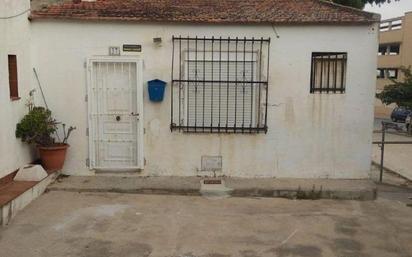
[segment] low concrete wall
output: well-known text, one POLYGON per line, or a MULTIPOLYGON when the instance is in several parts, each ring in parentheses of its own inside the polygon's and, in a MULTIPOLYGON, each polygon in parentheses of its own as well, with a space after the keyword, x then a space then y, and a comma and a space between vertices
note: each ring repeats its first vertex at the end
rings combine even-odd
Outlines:
POLYGON ((42 194, 46 190, 47 186, 55 180, 59 176, 60 172, 56 172, 50 175, 38 183, 33 187, 22 194, 16 198, 0 208, 0 224, 3 226, 8 224, 12 218, 14 218, 20 210, 24 209, 26 206, 42 194))
POLYGON ((203 195, 205 188, 210 195, 214 195, 212 191, 226 191, 226 196, 243 197, 277 197, 295 199, 329 199, 352 200, 375 200, 377 193, 376 186, 371 180, 363 179, 354 180, 342 179, 281 179, 259 178, 237 178, 229 177, 221 178, 223 187, 214 189, 212 184, 210 188, 202 187, 202 177, 180 177, 176 176, 142 177, 130 176, 126 178, 117 176, 70 176, 59 183, 55 183, 48 188, 52 191, 91 192, 101 193, 106 192, 137 194, 160 194, 183 195, 203 195))

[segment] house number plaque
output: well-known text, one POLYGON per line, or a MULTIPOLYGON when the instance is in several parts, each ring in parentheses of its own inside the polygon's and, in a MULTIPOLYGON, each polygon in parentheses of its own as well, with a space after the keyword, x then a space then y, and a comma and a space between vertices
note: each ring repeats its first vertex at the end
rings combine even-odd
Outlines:
POLYGON ((109 55, 112 56, 120 56, 120 47, 112 46, 110 47, 109 48, 109 55))

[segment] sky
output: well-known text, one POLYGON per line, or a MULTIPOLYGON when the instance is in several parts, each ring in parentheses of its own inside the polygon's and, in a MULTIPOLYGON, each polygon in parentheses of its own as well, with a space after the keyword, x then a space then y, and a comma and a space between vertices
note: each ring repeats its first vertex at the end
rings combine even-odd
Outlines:
POLYGON ((405 12, 412 11, 412 0, 404 0, 396 1, 392 0, 391 3, 381 4, 381 6, 375 5, 367 5, 364 10, 367 11, 381 14, 383 20, 384 19, 388 19, 403 16, 405 12))

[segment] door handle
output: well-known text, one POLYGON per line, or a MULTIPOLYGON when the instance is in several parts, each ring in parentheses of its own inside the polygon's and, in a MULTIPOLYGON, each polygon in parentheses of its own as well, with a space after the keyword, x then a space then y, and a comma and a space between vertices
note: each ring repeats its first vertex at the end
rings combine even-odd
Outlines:
POLYGON ((129 115, 133 116, 137 116, 138 118, 139 114, 137 113, 131 112, 131 114, 129 115))

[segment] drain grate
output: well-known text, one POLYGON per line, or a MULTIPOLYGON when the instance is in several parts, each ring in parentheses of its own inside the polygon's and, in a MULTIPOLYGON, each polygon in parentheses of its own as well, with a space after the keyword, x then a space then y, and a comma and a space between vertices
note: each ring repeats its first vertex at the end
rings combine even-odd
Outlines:
POLYGON ((220 179, 206 179, 202 182, 205 184, 210 184, 208 185, 213 184, 222 184, 222 180, 220 179))

